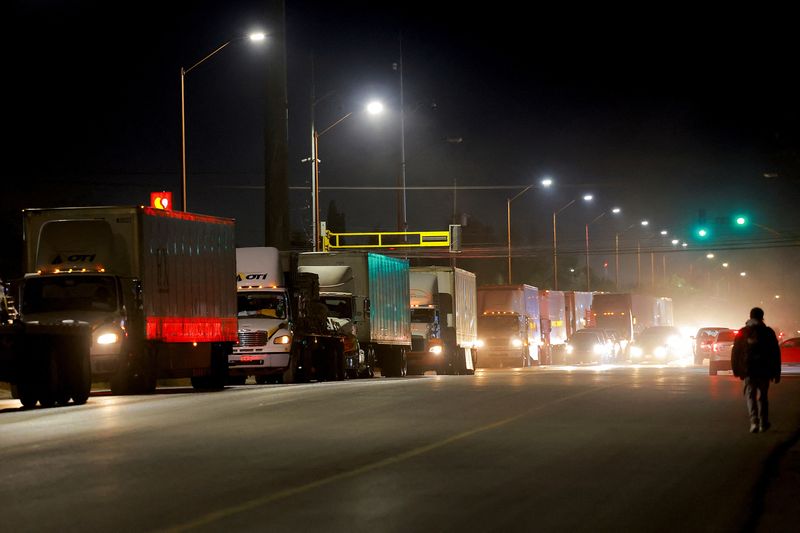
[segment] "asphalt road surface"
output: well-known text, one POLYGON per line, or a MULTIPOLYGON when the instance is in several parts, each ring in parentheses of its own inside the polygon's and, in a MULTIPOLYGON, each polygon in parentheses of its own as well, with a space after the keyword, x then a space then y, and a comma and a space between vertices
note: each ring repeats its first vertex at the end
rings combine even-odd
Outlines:
POLYGON ((86 405, 23 411, 15 400, 0 400, 0 530, 11 531, 540 531, 692 531, 797 530, 797 523, 781 523, 782 501, 796 502, 796 494, 783 494, 771 484, 774 468, 797 439, 800 426, 800 376, 788 376, 770 391, 773 428, 765 434, 750 435, 740 381, 727 374, 709 378, 704 368, 624 367, 551 368, 479 370, 477 375, 360 380, 334 383, 232 387, 218 393, 195 393, 185 388, 161 389, 156 395, 119 397, 95 394, 86 405))

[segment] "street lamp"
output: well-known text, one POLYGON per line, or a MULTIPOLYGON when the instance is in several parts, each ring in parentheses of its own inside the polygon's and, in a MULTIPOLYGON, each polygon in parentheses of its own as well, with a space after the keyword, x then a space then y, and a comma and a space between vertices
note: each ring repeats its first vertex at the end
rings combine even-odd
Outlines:
POLYGON ((585 225, 585 257, 586 261, 585 265, 586 269, 586 283, 587 291, 590 291, 589 255, 589 226, 599 220, 609 212, 616 214, 621 213, 621 208, 617 207, 613 207, 610 211, 604 211, 590 222, 585 225))
MULTIPOLYGON (((553 212, 553 260, 554 290, 558 290, 557 261, 557 215, 564 210, 575 203, 579 199, 575 198, 558 210, 553 212)), ((582 198, 585 202, 589 202, 593 200, 593 195, 589 194, 585 194, 582 198)))
MULTIPOLYGON (((530 189, 534 187, 535 184, 530 184, 513 197, 507 199, 507 250, 508 256, 507 260, 508 274, 508 284, 512 284, 512 270, 511 247, 511 202, 519 197, 530 189)), ((543 188, 548 188, 552 185, 553 181, 551 178, 543 178, 540 183, 543 188)))
POLYGON ((615 238, 615 284, 616 290, 619 290, 619 237, 631 229, 637 226, 646 227, 649 225, 649 221, 643 220, 638 223, 634 223, 629 226, 621 232, 616 233, 615 238))
POLYGON ((255 32, 248 35, 229 40, 218 47, 187 69, 181 67, 180 72, 181 123, 181 157, 182 179, 182 210, 187 212, 187 176, 186 153, 185 114, 185 75, 215 55, 234 41, 248 39, 252 42, 263 42, 266 38, 266 34, 262 32, 255 32))
MULTIPOLYGON (((314 251, 319 251, 321 237, 320 232, 319 182, 319 137, 332 129, 354 114, 352 111, 346 114, 321 131, 319 131, 315 128, 313 132, 312 161, 313 168, 312 199, 313 250, 314 251)), ((384 109, 383 104, 378 101, 370 101, 365 107, 365 111, 371 115, 377 115, 382 113, 384 109)))

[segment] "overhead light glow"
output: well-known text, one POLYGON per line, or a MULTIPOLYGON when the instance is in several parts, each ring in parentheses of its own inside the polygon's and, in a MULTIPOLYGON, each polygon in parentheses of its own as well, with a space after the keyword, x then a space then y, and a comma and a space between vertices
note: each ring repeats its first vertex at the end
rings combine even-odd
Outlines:
POLYGON ((384 107, 382 103, 378 101, 372 101, 367 104, 366 109, 368 113, 372 115, 376 115, 382 113, 384 109, 384 107))
POLYGON ((649 221, 647 220, 643 220, 640 222, 641 226, 647 226, 649 225, 649 221))
POLYGON ((678 243, 681 242, 677 239, 672 239, 671 243, 674 245, 680 244, 678 243))
POLYGON ((619 214, 621 212, 621 208, 617 207, 616 207, 612 209, 612 213, 615 214, 619 214))
POLYGON ((709 253, 705 256, 709 259, 712 259, 716 256, 712 253, 709 253))
POLYGON ((553 184, 553 180, 550 178, 545 178, 541 180, 541 185, 545 187, 549 187, 553 184))
POLYGON ((589 201, 593 200, 593 195, 591 194, 587 194, 583 196, 583 200, 585 201, 589 201))
POLYGON ((668 231, 666 230, 661 230, 660 234, 663 236, 664 236, 668 235, 668 231))
POLYGON ((249 39, 253 42, 260 42, 265 40, 266 38, 266 34, 262 32, 254 32, 249 35, 249 39))

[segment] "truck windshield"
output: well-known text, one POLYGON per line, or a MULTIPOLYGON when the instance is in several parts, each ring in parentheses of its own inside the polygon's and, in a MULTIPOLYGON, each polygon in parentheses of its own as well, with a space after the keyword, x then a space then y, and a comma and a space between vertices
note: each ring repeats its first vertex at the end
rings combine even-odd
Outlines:
POLYGON ((350 298, 340 297, 325 297, 320 300, 328 307, 328 316, 336 318, 352 319, 352 307, 350 298))
POLYGON ((429 308, 411 308, 411 322, 416 323, 431 323, 435 322, 435 318, 436 314, 435 309, 429 308))
POLYGON ((117 293, 115 279, 111 276, 55 276, 51 277, 31 278, 25 281, 22 306, 22 314, 28 314, 68 310, 109 312, 117 309, 117 293))
POLYGON ((489 315, 479 317, 478 326, 478 331, 482 334, 504 334, 507 332, 512 331, 516 332, 519 327, 519 318, 515 315, 489 315))
POLYGON ((237 316, 240 318, 263 318, 286 319, 286 308, 287 310, 285 295, 279 292, 250 292, 237 294, 237 316))

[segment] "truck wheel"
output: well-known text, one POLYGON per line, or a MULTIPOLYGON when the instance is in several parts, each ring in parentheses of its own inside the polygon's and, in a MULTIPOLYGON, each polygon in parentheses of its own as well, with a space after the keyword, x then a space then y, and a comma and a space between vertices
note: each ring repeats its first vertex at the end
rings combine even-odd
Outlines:
POLYGON ((81 405, 86 403, 91 393, 91 366, 88 354, 79 348, 74 350, 71 354, 74 362, 71 366, 69 385, 69 392, 73 402, 77 405, 81 405))
POLYGON ((16 385, 16 391, 15 395, 19 400, 23 408, 27 409, 31 409, 35 407, 38 401, 37 392, 37 387, 29 383, 21 383, 16 385))
POLYGON ((45 369, 41 378, 39 390, 39 402, 41 406, 47 408, 52 407, 63 399, 63 394, 61 390, 59 377, 58 366, 55 355, 51 353, 44 364, 45 369))

